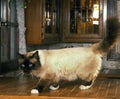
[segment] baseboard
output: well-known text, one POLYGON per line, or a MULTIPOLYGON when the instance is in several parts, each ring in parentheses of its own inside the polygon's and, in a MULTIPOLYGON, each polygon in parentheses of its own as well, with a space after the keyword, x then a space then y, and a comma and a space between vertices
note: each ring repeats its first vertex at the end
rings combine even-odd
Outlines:
POLYGON ((5 62, 0 64, 0 74, 6 73, 12 71, 19 69, 18 68, 18 64, 16 60, 12 60, 14 61, 5 62))

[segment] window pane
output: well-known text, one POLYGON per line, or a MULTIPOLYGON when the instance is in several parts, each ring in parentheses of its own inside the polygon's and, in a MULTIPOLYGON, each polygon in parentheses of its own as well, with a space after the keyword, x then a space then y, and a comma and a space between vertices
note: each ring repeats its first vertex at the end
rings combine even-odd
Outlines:
POLYGON ((58 18, 59 16, 58 17, 59 13, 59 4, 58 0, 46 0, 45 5, 45 33, 49 34, 56 33, 57 32, 57 28, 59 24, 58 18))
POLYGON ((94 34, 99 32, 99 0, 70 0, 70 33, 81 34, 94 34))

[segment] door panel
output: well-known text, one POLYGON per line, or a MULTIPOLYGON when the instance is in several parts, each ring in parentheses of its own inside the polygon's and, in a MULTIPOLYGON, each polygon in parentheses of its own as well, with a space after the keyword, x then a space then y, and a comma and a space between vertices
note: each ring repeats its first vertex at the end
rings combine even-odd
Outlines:
POLYGON ((17 40, 18 35, 17 32, 18 34, 17 30, 16 11, 15 0, 0 0, 0 8, 1 14, 0 29, 0 73, 2 73, 6 71, 9 71, 10 69, 12 70, 16 68, 16 65, 15 64, 17 63, 16 59, 17 59, 16 57, 17 47, 18 49, 17 40))
POLYGON ((9 36, 10 30, 8 26, 7 28, 7 23, 9 20, 10 13, 9 15, 8 10, 8 0, 1 0, 1 35, 0 33, 1 37, 0 35, 1 39, 1 45, 0 43, 1 49, 1 62, 7 62, 9 59, 9 40, 8 42, 9 38, 9 36))

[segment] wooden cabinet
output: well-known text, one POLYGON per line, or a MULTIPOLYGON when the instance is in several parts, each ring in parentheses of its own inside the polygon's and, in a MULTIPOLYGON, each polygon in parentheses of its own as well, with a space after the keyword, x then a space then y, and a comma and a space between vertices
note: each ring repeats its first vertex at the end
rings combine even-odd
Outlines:
POLYGON ((29 2, 26 9, 25 10, 25 21, 27 30, 26 31, 26 36, 27 44, 34 44, 49 43, 56 42, 60 41, 59 34, 60 36, 60 11, 59 2, 61 1, 57 0, 31 0, 30 4, 29 2))
POLYGON ((64 22, 63 25, 63 41, 68 42, 94 42, 98 41, 103 38, 105 31, 103 28, 105 26, 104 21, 106 16, 105 15, 104 11, 105 9, 104 4, 105 4, 104 0, 67 0, 63 0, 64 2, 63 9, 63 13, 66 13, 62 16, 64 16, 63 21, 64 22))
POLYGON ((31 0, 31 2, 27 4, 27 8, 25 10, 25 14, 26 28, 27 28, 26 32, 26 36, 27 44, 41 44, 46 43, 65 42, 96 42, 103 38, 105 34, 106 29, 105 28, 106 12, 106 0, 31 0))

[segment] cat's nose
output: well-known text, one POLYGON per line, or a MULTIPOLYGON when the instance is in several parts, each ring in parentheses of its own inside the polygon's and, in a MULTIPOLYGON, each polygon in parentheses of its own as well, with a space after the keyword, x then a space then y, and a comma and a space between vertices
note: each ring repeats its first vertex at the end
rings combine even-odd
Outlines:
POLYGON ((28 70, 24 70, 25 75, 26 74, 30 74, 30 71, 28 70))

